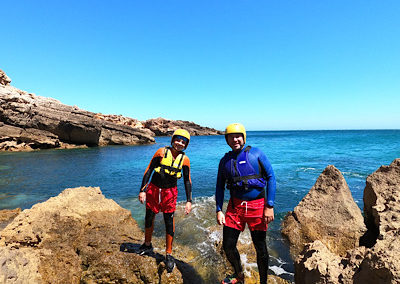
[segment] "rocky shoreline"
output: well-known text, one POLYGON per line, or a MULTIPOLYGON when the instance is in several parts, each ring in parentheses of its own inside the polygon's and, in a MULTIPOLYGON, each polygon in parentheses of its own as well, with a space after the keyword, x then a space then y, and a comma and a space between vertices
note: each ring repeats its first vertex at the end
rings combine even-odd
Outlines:
POLYGON ((11 79, 0 69, 0 151, 28 151, 42 149, 60 148, 62 149, 69 148, 112 145, 131 145, 150 144, 155 142, 154 136, 170 135, 178 128, 185 128, 193 135, 219 135, 223 133, 215 129, 201 126, 192 122, 177 120, 170 120, 162 118, 151 119, 142 122, 132 118, 115 115, 106 115, 98 113, 94 113, 80 109, 76 106, 68 106, 54 99, 39 96, 16 88, 10 85, 11 79))
MULTIPOLYGON (((164 239, 155 237, 152 241, 155 248, 155 253, 148 256, 139 255, 135 253, 143 241, 144 235, 129 211, 121 207, 113 200, 105 198, 98 187, 80 187, 66 189, 57 196, 35 205, 31 209, 19 210, 0 210, 0 283, 159 283, 211 283, 203 279, 210 273, 217 279, 221 279, 229 270, 229 266, 223 261, 214 263, 213 271, 206 271, 195 262, 196 254, 195 250, 177 243, 174 247, 173 255, 176 262, 176 267, 172 273, 167 273, 163 260, 164 239)), ((246 280, 247 284, 257 283, 258 273, 254 271, 246 280)), ((272 283, 288 284, 286 280, 271 275, 272 283)), ((209 245, 214 246, 216 251, 222 253, 221 242, 209 245)), ((239 247, 241 254, 250 247, 239 247)))
POLYGON ((364 205, 363 216, 361 211, 355 203, 345 180, 340 172, 332 165, 328 166, 320 176, 313 187, 293 211, 288 213, 282 224, 282 233, 289 241, 295 266, 295 283, 301 284, 312 283, 372 283, 400 283, 400 159, 396 159, 388 166, 382 166, 376 171, 367 177, 363 199, 364 205))

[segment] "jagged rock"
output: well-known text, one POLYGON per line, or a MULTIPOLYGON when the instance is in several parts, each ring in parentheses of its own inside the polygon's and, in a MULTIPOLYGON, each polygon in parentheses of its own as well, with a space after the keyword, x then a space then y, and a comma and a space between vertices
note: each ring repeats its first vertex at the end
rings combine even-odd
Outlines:
MULTIPOLYGON (((368 230, 375 232, 375 238, 384 239, 387 232, 400 229, 400 159, 396 159, 388 166, 382 166, 367 178, 363 199, 364 203, 364 210, 365 220, 368 230)), ((374 243, 374 239, 368 241, 374 243)))
POLYGON ((353 199, 351 193, 345 180, 340 171, 330 164, 318 178, 315 184, 299 204, 295 207, 294 211, 287 214, 282 225, 282 234, 287 237, 291 245, 291 250, 295 255, 302 251, 305 244, 317 240, 319 240, 327 246, 331 252, 344 256, 347 250, 357 247, 360 236, 366 231, 361 211, 353 199))
POLYGON ((369 247, 362 246, 347 251, 346 256, 342 257, 334 253, 319 241, 307 245, 303 251, 295 260, 295 277, 296 283, 333 283, 379 284, 400 283, 400 230, 399 226, 400 212, 399 208, 400 200, 400 159, 396 159, 388 166, 383 166, 367 178, 367 183, 364 192, 364 207, 366 211, 365 218, 369 231, 362 238, 369 247))
POLYGON ((111 145, 132 145, 153 143, 155 140, 147 131, 129 126, 115 123, 97 118, 95 113, 85 111, 73 106, 66 105, 54 99, 42 97, 23 91, 17 89, 11 86, 0 86, 0 122, 4 123, 0 130, 0 137, 3 143, 7 141, 2 147, 5 150, 18 150, 18 145, 23 151, 31 147, 32 149, 53 148, 57 148, 67 144, 96 146, 111 145), (14 136, 18 131, 21 136, 14 136), (7 131, 11 130, 11 134, 7 131))
POLYGON ((124 125, 129 126, 136 129, 140 129, 144 131, 149 135, 151 136, 155 136, 155 133, 153 132, 149 129, 145 128, 143 124, 139 121, 136 119, 119 115, 107 115, 99 113, 98 113, 93 116, 97 119, 108 121, 118 125, 124 125))
POLYGON ((317 240, 306 245, 303 253, 299 255, 295 262, 295 284, 326 283, 342 283, 340 284, 349 283, 347 284, 353 283, 351 280, 355 272, 362 261, 366 253, 366 247, 361 247, 350 250, 345 259, 336 254, 331 252, 321 241, 317 240))
MULTIPOLYGON (((0 283, 183 283, 184 276, 189 283, 199 283, 199 278, 193 273, 186 273, 188 265, 181 261, 179 265, 182 269, 175 268, 172 273, 167 273, 160 254, 152 256, 140 256, 131 252, 143 242, 143 233, 131 216, 130 212, 122 208, 112 200, 104 198, 99 188, 81 187, 65 190, 59 195, 36 205, 19 213, 11 223, 0 232, 0 283)), ((187 254, 187 250, 182 250, 182 254, 187 254)))
POLYGON ((11 82, 11 79, 6 75, 4 71, 0 69, 0 85, 8 86, 11 82))
POLYGON ((142 123, 144 126, 154 132, 156 136, 167 136, 172 135, 175 130, 179 128, 185 129, 192 135, 219 135, 223 134, 223 132, 215 129, 201 126, 193 122, 178 120, 170 120, 159 117, 160 118, 150 119, 143 122, 142 123))

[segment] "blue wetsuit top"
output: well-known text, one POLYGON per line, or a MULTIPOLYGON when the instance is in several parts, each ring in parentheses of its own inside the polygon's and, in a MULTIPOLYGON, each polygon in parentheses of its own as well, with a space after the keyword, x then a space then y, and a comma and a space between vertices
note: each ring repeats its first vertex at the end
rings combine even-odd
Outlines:
MULTIPOLYGON (((265 154, 257 148, 251 147, 248 153, 248 159, 250 164, 257 174, 261 174, 262 178, 266 180, 266 195, 263 195, 264 188, 250 186, 248 189, 239 189, 231 190, 231 196, 239 199, 248 201, 258 199, 262 196, 265 196, 266 202, 269 206, 274 206, 276 183, 275 176, 271 164, 265 154)), ((218 172, 215 197, 216 199, 216 212, 221 211, 223 206, 225 185, 230 178, 232 178, 232 173, 227 170, 227 164, 231 164, 233 160, 237 160, 238 155, 245 151, 246 146, 244 146, 241 151, 236 153, 232 151, 226 153, 222 159, 220 160, 218 172)))

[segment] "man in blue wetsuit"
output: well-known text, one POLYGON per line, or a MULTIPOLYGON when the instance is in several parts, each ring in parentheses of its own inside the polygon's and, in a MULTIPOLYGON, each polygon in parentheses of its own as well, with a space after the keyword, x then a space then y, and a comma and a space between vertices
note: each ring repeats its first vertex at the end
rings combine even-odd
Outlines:
POLYGON ((216 207, 217 221, 219 225, 224 225, 223 230, 223 248, 228 260, 234 268, 235 274, 224 279, 222 283, 244 283, 244 275, 239 253, 236 247, 237 241, 241 232, 244 231, 246 222, 250 230, 252 239, 257 255, 257 264, 259 272, 261 284, 267 284, 268 262, 269 257, 266 242, 266 233, 269 223, 274 220, 274 204, 276 185, 274 173, 271 165, 264 153, 259 149, 249 146, 245 147, 246 139, 246 132, 244 126, 238 123, 234 123, 227 126, 225 134, 225 138, 232 151, 226 153, 220 161, 219 165, 215 197, 216 199, 216 207), (222 211, 225 185, 230 191, 230 199, 225 215, 222 211))

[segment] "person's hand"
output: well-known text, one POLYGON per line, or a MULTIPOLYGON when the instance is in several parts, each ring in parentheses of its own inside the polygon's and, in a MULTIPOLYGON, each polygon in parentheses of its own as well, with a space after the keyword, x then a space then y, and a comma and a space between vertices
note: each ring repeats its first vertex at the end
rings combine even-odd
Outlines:
POLYGON ((266 224, 268 224, 274 220, 274 208, 272 207, 265 207, 263 213, 263 219, 266 224))
POLYGON ((143 204, 146 200, 146 192, 140 192, 138 197, 140 202, 143 204))
POLYGON ((221 225, 225 224, 225 216, 223 212, 222 211, 218 211, 217 214, 216 219, 217 217, 217 222, 220 226, 221 225))
POLYGON ((191 212, 192 204, 191 202, 186 202, 185 209, 185 213, 186 215, 190 213, 191 212))

